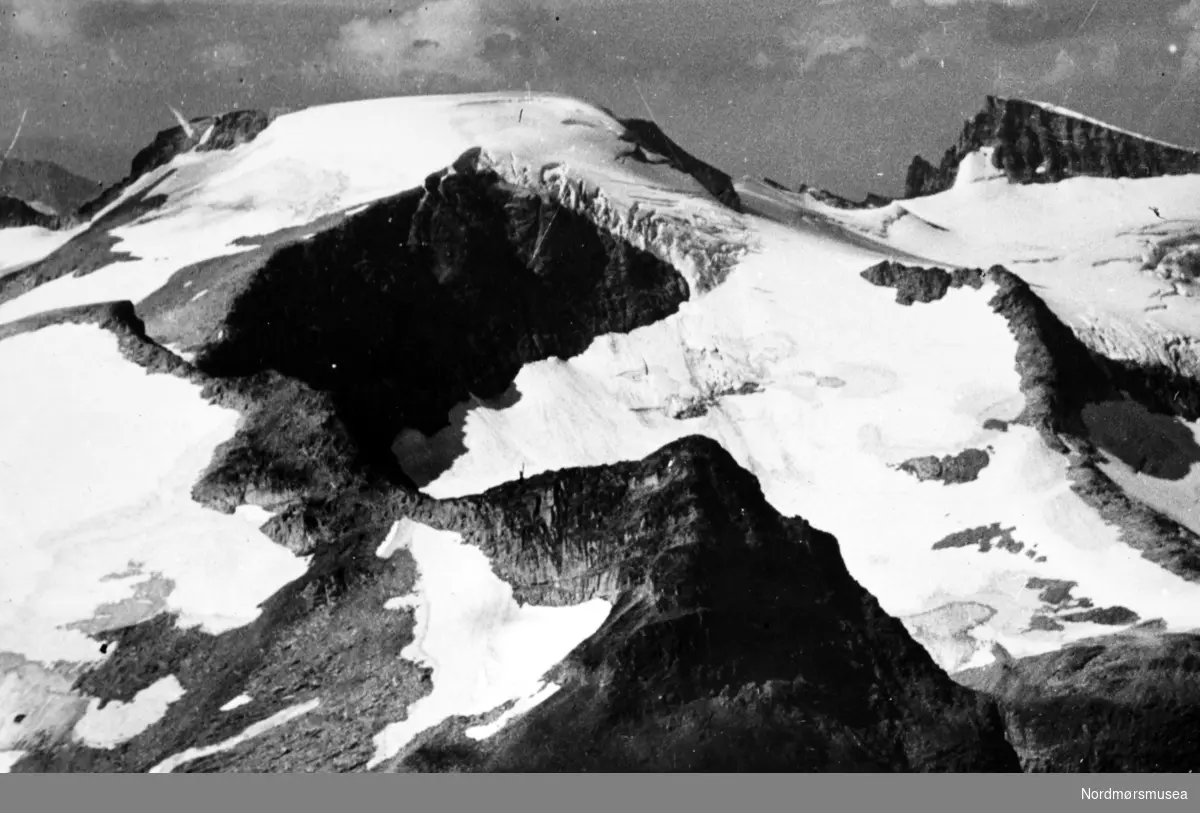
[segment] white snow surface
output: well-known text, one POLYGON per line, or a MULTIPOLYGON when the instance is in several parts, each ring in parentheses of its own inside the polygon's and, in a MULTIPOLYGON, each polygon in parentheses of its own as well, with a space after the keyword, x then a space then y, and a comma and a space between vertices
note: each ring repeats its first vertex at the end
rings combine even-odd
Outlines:
POLYGON ((264 536, 242 518, 225 515, 192 502, 190 491, 218 445, 232 437, 240 414, 204 401, 199 386, 166 374, 151 375, 122 356, 115 336, 97 326, 64 324, 0 340, 0 415, 0 545, 0 652, 16 652, 31 660, 88 662, 102 658, 94 641, 73 625, 90 621, 100 607, 134 600, 136 588, 154 579, 167 583, 164 609, 179 614, 179 623, 217 633, 248 623, 258 616, 260 602, 304 572, 306 563, 264 536))
POLYGON ((539 175, 545 167, 599 185, 617 205, 636 202, 685 215, 698 210, 693 198, 708 195, 691 177, 667 168, 617 159, 630 146, 617 138, 624 130, 615 119, 592 105, 552 94, 483 93, 374 99, 313 107, 280 116, 252 141, 229 151, 186 152, 135 182, 106 211, 142 192, 166 196, 166 203, 133 223, 110 231, 119 241, 113 250, 132 254, 135 260, 115 263, 85 276, 59 278, 0 306, 0 324, 52 308, 123 299, 137 303, 165 284, 173 273, 196 262, 250 250, 234 240, 300 227, 332 213, 360 210, 366 204, 420 186, 428 175, 449 166, 468 149, 482 146, 486 156, 511 173, 539 175))
POLYGON ((0 229, 0 278, 44 257, 63 245, 79 232, 79 228, 59 231, 46 229, 38 226, 21 227, 0 229))
POLYGON ((26 752, 22 750, 0 750, 0 773, 10 773, 13 766, 24 757, 26 752))
POLYGON ((523 713, 553 694, 542 679, 544 674, 602 626, 612 606, 599 598, 575 606, 559 607, 520 605, 514 600, 512 588, 495 575, 486 556, 478 549, 463 543, 460 534, 438 530, 406 518, 395 524, 376 553, 386 559, 399 550, 407 550, 417 563, 418 579, 413 594, 388 601, 387 609, 413 608, 416 622, 413 641, 400 656, 433 669, 431 692, 408 707, 406 720, 387 725, 375 738, 376 752, 367 767, 374 767, 399 753, 417 734, 451 717, 482 715, 510 701, 520 701, 520 708, 492 724, 497 731, 514 716, 523 713))
POLYGON ((236 736, 212 745, 188 749, 161 762, 149 769, 148 773, 170 773, 182 765, 192 761, 230 750, 246 742, 294 720, 316 709, 320 704, 320 698, 314 698, 309 701, 289 707, 248 727, 236 736))
POLYGON ((239 695, 220 707, 219 711, 226 712, 231 711, 253 702, 252 698, 248 695, 243 694, 239 695))
POLYGON ((112 701, 101 708, 99 699, 92 699, 85 714, 76 724, 74 730, 75 737, 90 748, 111 749, 141 733, 162 718, 170 705, 183 697, 186 691, 173 674, 158 681, 137 693, 130 702, 112 701))

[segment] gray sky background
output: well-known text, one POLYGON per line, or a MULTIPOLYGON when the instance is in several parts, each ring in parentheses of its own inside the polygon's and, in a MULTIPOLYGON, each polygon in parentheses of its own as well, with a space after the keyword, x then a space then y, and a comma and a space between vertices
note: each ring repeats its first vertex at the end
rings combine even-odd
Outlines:
POLYGON ((869 191, 897 194, 913 153, 936 159, 990 92, 1051 101, 1163 139, 1200 146, 1200 0, 631 0, 240 0, 0 0, 0 141, 8 143, 24 109, 28 119, 14 155, 49 158, 102 181, 123 176, 135 151, 173 123, 168 104, 191 116, 243 107, 298 106, 372 96, 527 87, 577 95, 629 116, 654 117, 681 145, 736 175, 769 176, 790 185, 804 182, 857 196, 869 191))

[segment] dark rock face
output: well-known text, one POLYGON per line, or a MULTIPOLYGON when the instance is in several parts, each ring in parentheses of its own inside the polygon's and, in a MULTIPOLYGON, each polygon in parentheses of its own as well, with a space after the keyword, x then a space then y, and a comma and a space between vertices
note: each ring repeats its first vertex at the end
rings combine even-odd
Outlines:
POLYGON ((0 228, 8 228, 32 226, 38 226, 51 229, 57 226, 58 218, 38 211, 21 200, 13 197, 0 196, 0 228))
POLYGON ((87 220, 114 200, 131 184, 147 173, 170 162, 178 154, 192 150, 200 152, 232 149, 237 146, 251 141, 268 126, 273 117, 270 113, 258 110, 238 110, 214 116, 196 118, 190 121, 194 134, 190 137, 181 126, 160 131, 152 143, 137 153, 132 161, 130 173, 125 179, 106 189, 97 197, 81 206, 75 215, 78 220, 87 220), (210 128, 212 132, 203 143, 204 135, 210 128))
POLYGON ((1003 708, 1009 739, 1019 753, 1024 770, 1034 772, 1186 772, 1194 770, 1200 751, 1200 636, 1180 634, 1156 635, 1151 624, 1146 629, 1083 643, 1055 652, 958 674, 963 683, 995 696, 1003 708))
POLYGON ((736 212, 743 212, 742 204, 733 184, 731 176, 691 155, 666 135, 656 123, 641 119, 618 119, 627 131, 624 137, 635 145, 635 150, 629 157, 644 161, 650 160, 644 151, 649 151, 663 157, 675 169, 691 176, 719 201, 736 212))
POLYGON ((875 285, 897 289, 896 302, 909 307, 916 302, 929 303, 942 299, 951 288, 960 288, 965 285, 975 289, 981 288, 983 283, 982 272, 977 269, 956 269, 951 271, 935 268, 908 266, 892 261, 883 261, 863 271, 860 276, 875 285))
POLYGON ((932 545, 932 550, 943 550, 976 546, 981 553, 988 553, 993 547, 1015 554, 1022 552, 1025 548, 1025 544, 1012 537, 1016 527, 1002 528, 998 522, 987 526, 975 527, 952 533, 932 545))
POLYGON ((985 109, 965 123, 957 144, 948 149, 937 166, 919 156, 915 157, 906 176, 906 197, 912 198, 944 191, 953 185, 960 161, 969 153, 988 146, 994 147, 993 164, 998 169, 1003 169, 1011 181, 1021 183, 1054 182, 1074 176, 1125 177, 1137 178, 1200 172, 1200 152, 1164 144, 1096 123, 1048 109, 1034 102, 988 96, 985 109))
POLYGON ((806 193, 819 201, 831 206, 842 209, 853 210, 876 208, 884 206, 892 202, 891 198, 872 193, 868 193, 862 201, 854 201, 823 189, 805 184, 800 184, 794 191, 770 178, 762 179, 767 185, 785 192, 806 193))
POLYGON ((935 456, 928 456, 907 460, 900 464, 899 468, 912 474, 922 481, 937 480, 949 485, 973 482, 990 461, 989 453, 980 449, 968 449, 956 455, 947 455, 940 459, 935 456))
POLYGON ((477 498, 445 504, 457 513, 438 524, 470 532, 473 525, 479 543, 523 600, 554 604, 605 596, 616 603, 609 621, 550 676, 564 689, 493 740, 473 745, 446 725, 401 762, 408 770, 442 766, 485 771, 617 771, 1012 770, 1014 766, 991 710, 950 682, 896 620, 888 617, 848 574, 833 538, 798 519, 781 518, 766 502, 757 483, 713 440, 689 436, 638 463, 563 471, 496 488, 477 498))
POLYGON ((273 369, 331 394, 360 447, 386 457, 394 437, 407 426, 431 433, 445 426, 450 408, 473 397, 491 399, 503 396, 523 363, 551 357, 568 358, 584 350, 597 334, 628 331, 671 315, 688 296, 688 285, 673 267, 609 235, 586 218, 504 182, 491 172, 474 170, 466 157, 453 173, 431 176, 424 187, 379 203, 310 240, 280 249, 234 301, 221 326, 224 335, 199 352, 196 364, 215 377, 237 376, 273 369))

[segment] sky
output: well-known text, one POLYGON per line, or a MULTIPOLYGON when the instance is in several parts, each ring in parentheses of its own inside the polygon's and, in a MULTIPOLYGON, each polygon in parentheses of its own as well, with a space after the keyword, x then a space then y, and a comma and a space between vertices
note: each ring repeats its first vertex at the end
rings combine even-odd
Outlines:
POLYGON ((653 118, 683 147, 735 176, 769 177, 786 185, 811 184, 857 198, 868 192, 899 195, 909 161, 918 153, 936 161, 990 94, 1046 100, 1164 140, 1200 147, 1200 0, 501 0, 0 0, 0 146, 6 146, 26 116, 13 156, 50 159, 100 181, 123 177, 135 152, 173 124, 172 105, 191 117, 241 108, 291 108, 367 97, 503 89, 563 92, 603 105, 621 116, 653 118))

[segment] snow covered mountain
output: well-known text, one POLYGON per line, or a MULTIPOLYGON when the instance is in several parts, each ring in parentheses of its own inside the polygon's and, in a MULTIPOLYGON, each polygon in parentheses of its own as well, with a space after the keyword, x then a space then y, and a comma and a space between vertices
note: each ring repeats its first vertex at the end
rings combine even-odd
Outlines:
MULTIPOLYGON (((1196 714, 1189 645, 1200 626, 1200 462, 1199 176, 1015 178, 986 137, 959 157, 950 187, 903 200, 843 206, 829 195, 731 177, 691 155, 654 126, 555 95, 490 94, 369 100, 272 115, 241 111, 165 132, 134 161, 132 173, 64 229, 0 229, 0 552, 0 749, 12 770, 863 770, 1170 769, 1195 757, 1194 749, 1108 751, 1030 720, 1028 684, 1046 661, 1097 646, 1125 665, 1167 650, 1185 676, 1167 703, 1196 714)), ((1071 689, 1037 703, 1095 699, 1096 683, 1075 664, 1071 689)), ((1105 684, 1103 702, 1124 703, 1137 736, 1150 724, 1130 697, 1105 684)))

